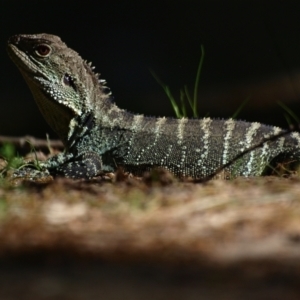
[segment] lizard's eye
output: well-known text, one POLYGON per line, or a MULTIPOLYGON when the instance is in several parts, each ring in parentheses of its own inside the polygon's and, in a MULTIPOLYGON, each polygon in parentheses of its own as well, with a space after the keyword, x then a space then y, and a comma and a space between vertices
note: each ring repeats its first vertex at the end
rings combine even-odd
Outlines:
POLYGON ((45 44, 41 44, 39 45, 35 48, 35 52, 38 56, 43 57, 48 57, 50 55, 51 51, 51 50, 50 46, 49 46, 45 44))
POLYGON ((77 89, 74 82, 73 78, 68 74, 66 73, 63 78, 63 83, 66 85, 71 87, 76 91, 77 89))

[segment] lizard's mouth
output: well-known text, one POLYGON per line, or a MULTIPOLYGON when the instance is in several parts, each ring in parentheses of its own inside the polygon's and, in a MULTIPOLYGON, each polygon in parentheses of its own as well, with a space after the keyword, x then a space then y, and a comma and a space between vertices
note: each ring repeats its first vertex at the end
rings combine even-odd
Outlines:
POLYGON ((7 51, 10 57, 13 61, 18 67, 19 68, 27 72, 29 72, 33 74, 36 74, 37 72, 37 67, 29 60, 27 55, 22 51, 18 49, 19 48, 12 44, 8 44, 7 49, 7 51))

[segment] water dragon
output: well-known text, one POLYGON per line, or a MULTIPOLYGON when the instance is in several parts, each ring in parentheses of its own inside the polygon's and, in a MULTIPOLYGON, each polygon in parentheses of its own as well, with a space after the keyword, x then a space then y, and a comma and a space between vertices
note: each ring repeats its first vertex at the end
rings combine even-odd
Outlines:
POLYGON ((266 125, 256 122, 247 122, 230 119, 225 120, 208 118, 195 119, 181 118, 151 117, 132 113, 120 108, 113 102, 105 81, 96 74, 91 64, 81 58, 77 52, 68 47, 58 36, 47 34, 21 34, 10 37, 7 48, 9 55, 20 71, 28 85, 43 116, 62 141, 65 147, 64 152, 54 156, 42 163, 43 172, 73 178, 91 178, 105 172, 112 172, 121 167, 126 171, 138 175, 155 167, 161 167, 180 177, 190 177, 196 179, 206 178, 222 168, 224 178, 240 176, 257 176, 262 174, 271 161, 278 159, 291 159, 300 160, 300 136, 298 132, 286 132, 279 127, 266 125))

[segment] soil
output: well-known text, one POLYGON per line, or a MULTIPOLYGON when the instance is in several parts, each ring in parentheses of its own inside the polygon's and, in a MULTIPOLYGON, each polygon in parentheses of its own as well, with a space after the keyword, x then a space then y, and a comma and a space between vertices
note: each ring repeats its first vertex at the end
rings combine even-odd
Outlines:
POLYGON ((300 299, 300 180, 297 175, 289 178, 275 177, 239 178, 230 181, 212 180, 204 184, 179 181, 163 171, 159 176, 147 175, 140 178, 119 174, 97 178, 87 181, 58 178, 41 183, 12 181, 2 181, 0 190, 0 299, 196 299, 265 299, 300 299))

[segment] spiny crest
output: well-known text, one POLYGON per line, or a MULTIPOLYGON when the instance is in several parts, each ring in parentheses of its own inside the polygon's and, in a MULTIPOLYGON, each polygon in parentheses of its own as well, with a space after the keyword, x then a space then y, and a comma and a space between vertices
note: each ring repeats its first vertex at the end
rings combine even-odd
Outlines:
POLYGON ((113 95, 109 87, 106 86, 107 82, 105 79, 100 79, 100 73, 95 73, 95 71, 93 71, 97 68, 94 66, 93 66, 91 61, 89 62, 86 60, 84 60, 85 67, 88 69, 90 74, 92 74, 92 76, 96 77, 97 81, 97 84, 99 84, 102 92, 103 92, 109 96, 113 95))

